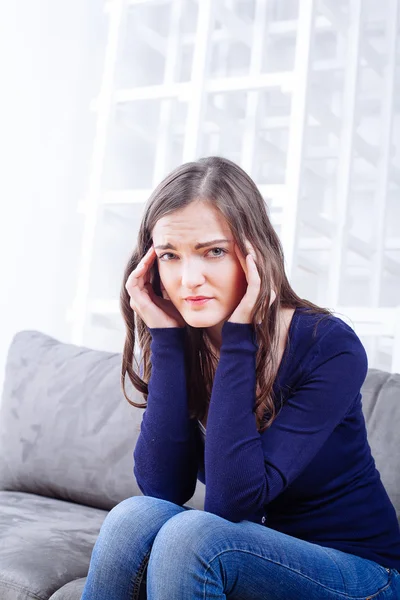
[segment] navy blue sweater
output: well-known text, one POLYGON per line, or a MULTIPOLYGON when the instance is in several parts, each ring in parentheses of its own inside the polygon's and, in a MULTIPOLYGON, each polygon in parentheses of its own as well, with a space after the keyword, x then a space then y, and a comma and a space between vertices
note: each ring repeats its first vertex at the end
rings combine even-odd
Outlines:
POLYGON ((297 307, 290 324, 288 341, 274 385, 274 392, 284 404, 271 427, 259 435, 253 410, 256 389, 255 366, 257 344, 253 325, 226 322, 223 326, 220 357, 214 380, 208 413, 206 441, 204 446, 196 420, 188 417, 183 328, 151 328, 152 373, 149 383, 148 405, 144 413, 139 437, 134 452, 134 475, 143 494, 160 498, 182 505, 193 496, 197 479, 206 484, 204 509, 233 522, 249 520, 299 538, 373 560, 386 567, 400 569, 400 532, 394 508, 382 484, 369 447, 361 404, 360 389, 366 377, 368 365, 364 347, 351 327, 339 318, 329 315, 317 324, 321 317, 297 307))

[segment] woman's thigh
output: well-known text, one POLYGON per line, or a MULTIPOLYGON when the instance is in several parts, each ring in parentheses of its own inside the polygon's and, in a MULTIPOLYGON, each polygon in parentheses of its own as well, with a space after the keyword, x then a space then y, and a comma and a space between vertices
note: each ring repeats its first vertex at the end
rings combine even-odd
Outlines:
POLYGON ((209 599, 250 600, 317 600, 359 599, 394 600, 399 598, 400 576, 396 571, 391 571, 369 560, 301 540, 248 521, 233 523, 205 511, 190 510, 172 517, 159 531, 154 541, 148 565, 147 580, 148 597, 154 600, 180 599, 203 600, 209 599))

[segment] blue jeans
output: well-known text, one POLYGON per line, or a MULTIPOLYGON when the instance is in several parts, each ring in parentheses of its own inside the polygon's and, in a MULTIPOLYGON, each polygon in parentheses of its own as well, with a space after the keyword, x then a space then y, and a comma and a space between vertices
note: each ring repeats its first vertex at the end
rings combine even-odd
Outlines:
POLYGON ((363 600, 372 598, 376 600, 400 600, 400 575, 397 570, 387 569, 372 561, 295 538, 249 521, 233 523, 211 513, 179 506, 167 501, 150 497, 138 496, 123 501, 108 513, 93 550, 87 580, 81 600, 221 600, 227 598, 233 600, 363 600))

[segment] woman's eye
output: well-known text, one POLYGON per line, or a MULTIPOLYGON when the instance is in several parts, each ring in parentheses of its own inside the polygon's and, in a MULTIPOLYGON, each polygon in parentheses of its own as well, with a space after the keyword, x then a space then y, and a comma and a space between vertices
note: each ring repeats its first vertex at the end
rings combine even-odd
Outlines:
POLYGON ((170 256, 175 256, 171 253, 165 253, 159 256, 160 261, 161 260, 167 260, 167 261, 171 259, 166 259, 163 257, 170 256))
POLYGON ((216 256, 215 254, 214 257, 218 257, 222 256, 228 252, 225 249, 221 248, 214 248, 209 251, 211 252, 216 251, 220 251, 219 252, 216 256))

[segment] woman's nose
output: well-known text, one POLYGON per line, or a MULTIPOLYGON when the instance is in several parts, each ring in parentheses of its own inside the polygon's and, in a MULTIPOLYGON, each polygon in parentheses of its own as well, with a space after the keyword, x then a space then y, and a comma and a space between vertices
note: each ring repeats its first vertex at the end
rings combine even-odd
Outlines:
POLYGON ((181 281, 182 287, 189 289, 197 287, 203 284, 205 280, 204 274, 200 264, 196 261, 187 261, 182 267, 181 281))

